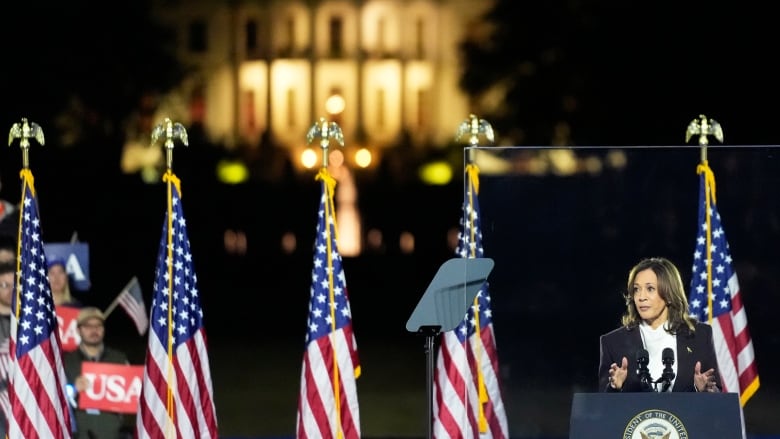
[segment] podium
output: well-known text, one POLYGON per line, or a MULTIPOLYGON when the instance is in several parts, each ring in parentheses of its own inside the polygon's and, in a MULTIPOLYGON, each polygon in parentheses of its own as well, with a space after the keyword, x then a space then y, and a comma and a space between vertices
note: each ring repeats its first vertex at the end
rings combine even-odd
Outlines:
POLYGON ((620 438, 628 439, 657 438, 682 439, 697 438, 743 439, 741 409, 737 393, 653 392, 639 392, 637 393, 576 393, 573 397, 571 410, 569 434, 569 439, 620 438))

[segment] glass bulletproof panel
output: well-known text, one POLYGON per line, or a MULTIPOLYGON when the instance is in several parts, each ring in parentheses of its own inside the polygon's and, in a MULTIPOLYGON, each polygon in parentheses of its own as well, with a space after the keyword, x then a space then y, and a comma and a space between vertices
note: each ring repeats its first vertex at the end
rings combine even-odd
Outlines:
MULTIPOLYGON (((700 177, 697 171, 704 156, 713 173, 717 206, 737 275, 763 388, 777 388, 768 372, 776 362, 780 344, 773 320, 780 305, 780 163, 778 146, 734 146, 710 145, 705 149, 697 146, 575 147, 561 148, 517 147, 466 147, 463 162, 478 166, 480 218, 484 256, 496 261, 488 280, 502 386, 512 436, 566 435, 572 394, 598 391, 599 336, 620 326, 626 306, 624 294, 630 268, 644 257, 664 256, 678 267, 689 298, 697 234, 700 177)), ((745 408, 747 432, 763 431, 777 393, 759 390, 745 408)), ((469 180, 464 177, 464 195, 469 180)))

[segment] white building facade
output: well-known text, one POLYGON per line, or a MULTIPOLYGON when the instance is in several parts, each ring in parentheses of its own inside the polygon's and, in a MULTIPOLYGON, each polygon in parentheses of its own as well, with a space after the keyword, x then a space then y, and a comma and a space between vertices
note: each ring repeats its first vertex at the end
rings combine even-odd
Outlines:
POLYGON ((468 27, 490 3, 483 0, 343 0, 307 1, 285 0, 228 1, 212 0, 157 0, 154 15, 175 33, 179 60, 191 68, 186 79, 161 111, 185 124, 201 123, 209 140, 231 147, 242 145, 255 146, 268 139, 290 151, 292 162, 296 162, 306 147, 306 132, 321 117, 340 123, 345 139, 345 158, 349 161, 358 148, 368 148, 377 162, 388 148, 405 141, 418 148, 445 144, 451 141, 458 126, 469 114, 468 99, 458 86, 461 69, 458 47, 468 27))

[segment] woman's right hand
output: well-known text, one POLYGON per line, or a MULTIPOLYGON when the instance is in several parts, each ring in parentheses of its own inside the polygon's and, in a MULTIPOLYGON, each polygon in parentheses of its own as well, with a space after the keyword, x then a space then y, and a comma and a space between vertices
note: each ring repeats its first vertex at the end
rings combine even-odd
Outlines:
POLYGON ((623 356, 621 365, 614 363, 611 364, 609 370, 609 382, 610 386, 614 389, 620 390, 625 382, 628 372, 628 359, 623 356))

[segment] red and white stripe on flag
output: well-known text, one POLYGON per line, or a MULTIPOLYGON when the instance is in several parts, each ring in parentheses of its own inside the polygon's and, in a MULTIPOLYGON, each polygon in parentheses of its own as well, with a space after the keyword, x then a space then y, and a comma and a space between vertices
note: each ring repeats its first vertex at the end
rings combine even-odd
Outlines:
MULTIPOLYGON (((65 379, 61 357, 61 353, 56 340, 56 332, 52 331, 48 339, 29 351, 24 355, 16 359, 11 371, 9 390, 10 408, 12 413, 8 420, 8 438, 15 439, 55 438, 59 439, 71 437, 67 404, 63 392, 51 392, 46 389, 64 388, 65 379)), ((17 349, 13 337, 15 331, 12 329, 11 350, 17 349)), ((12 328, 17 324, 15 317, 12 313, 11 322, 12 328)))
POLYGON ((746 313, 742 301, 737 275, 733 273, 728 282, 731 293, 731 311, 720 315, 712 320, 713 339, 724 391, 731 392, 741 393, 742 406, 754 394, 758 387, 758 375, 753 345, 749 331, 746 313))
POLYGON ((343 439, 360 439, 360 426, 355 369, 352 352, 354 351, 355 339, 350 325, 335 331, 329 336, 319 338, 309 344, 304 354, 298 412, 296 439, 338 439, 340 430, 343 439), (335 403, 336 395, 334 391, 334 370, 338 370, 338 381, 339 404, 335 403), (337 356, 337 369, 334 369, 333 359, 337 356))
POLYGON ((503 400, 501 396, 498 375, 498 362, 492 324, 482 328, 480 346, 476 346, 475 336, 469 338, 468 344, 461 342, 454 331, 445 332, 442 336, 440 348, 438 353, 435 380, 433 437, 439 439, 458 439, 479 438, 508 439, 508 425, 503 400), (481 369, 488 400, 480 403, 478 376, 471 372, 481 369), (487 424, 487 431, 479 433, 479 416, 480 404, 487 424), (479 355, 479 368, 476 356, 479 355))
POLYGON ((137 438, 217 438, 214 406, 211 395, 211 379, 208 366, 204 369, 201 365, 208 364, 208 359, 204 337, 201 329, 188 341, 178 347, 172 362, 169 367, 166 348, 154 334, 150 332, 150 341, 145 365, 143 389, 139 402, 139 418, 137 424, 137 438), (170 389, 174 410, 171 417, 168 412, 166 401, 170 389))

